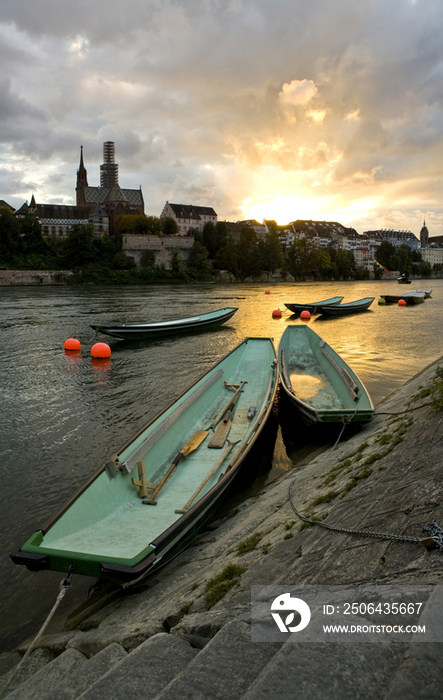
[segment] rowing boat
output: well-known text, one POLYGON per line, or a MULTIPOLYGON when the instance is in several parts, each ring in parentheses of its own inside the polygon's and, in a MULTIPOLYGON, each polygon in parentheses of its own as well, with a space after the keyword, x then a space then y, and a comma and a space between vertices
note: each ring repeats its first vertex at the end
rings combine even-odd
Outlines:
POLYGON ((407 305, 411 305, 424 302, 426 295, 425 291, 419 291, 417 292, 410 292, 402 294, 393 294, 381 295, 381 298, 385 300, 387 304, 393 303, 397 303, 401 300, 405 301, 407 305))
POLYGON ((291 311, 296 314, 300 314, 303 310, 307 310, 313 315, 319 312, 319 307, 334 304, 338 304, 342 301, 343 297, 337 296, 328 299, 316 302, 311 302, 306 304, 296 303, 285 303, 285 306, 291 311))
POLYGON ((283 389, 293 404, 298 408, 306 424, 345 421, 360 422, 372 420, 374 411, 373 403, 363 384, 355 373, 337 353, 312 329, 304 325, 289 325, 284 331, 278 349, 278 358, 283 389))
POLYGON ((76 574, 107 578, 120 583, 138 580, 156 570, 185 548, 211 518, 261 432, 272 409, 278 382, 278 367, 274 345, 270 338, 248 338, 235 348, 111 457, 46 526, 36 531, 19 550, 11 554, 12 560, 33 570, 48 569, 66 572, 72 565, 76 574))
POLYGON ((224 323, 231 318, 238 309, 237 307, 227 307, 218 310, 190 317, 150 323, 114 325, 92 325, 91 327, 97 331, 118 338, 128 340, 140 340, 161 337, 211 328, 213 328, 224 323))
POLYGON ((339 316, 346 315, 367 310, 374 300, 374 297, 368 297, 343 304, 321 306, 319 310, 321 314, 333 316, 339 316))

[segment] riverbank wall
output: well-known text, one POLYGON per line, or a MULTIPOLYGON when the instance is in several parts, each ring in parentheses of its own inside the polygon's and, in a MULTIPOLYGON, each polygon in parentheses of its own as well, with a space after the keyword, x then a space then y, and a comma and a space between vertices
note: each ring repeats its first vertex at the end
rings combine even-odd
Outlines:
POLYGON ((0 270, 0 286, 15 286, 36 285, 40 286, 51 285, 64 285, 72 283, 74 277, 74 273, 70 271, 52 270, 0 270))
MULTIPOLYGON (((157 574, 126 590, 104 583, 65 622, 64 627, 43 636, 8 691, 7 700, 61 700, 65 698, 129 700, 139 698, 206 700, 226 698, 233 700, 347 700, 412 700, 441 697, 443 670, 442 644, 390 641, 389 637, 366 643, 327 642, 255 643, 251 642, 251 585, 289 586, 294 584, 344 586, 359 584, 393 586, 443 583, 443 551, 425 548, 421 543, 372 538, 301 523, 289 501, 289 486, 297 509, 309 519, 351 530, 420 537, 427 521, 436 521, 443 527, 443 483, 441 472, 443 449, 443 413, 433 410, 429 394, 440 360, 421 372, 377 405, 373 420, 346 440, 346 431, 337 446, 323 452, 304 465, 292 469, 212 525, 192 545, 157 574), (208 594, 214 591, 214 580, 230 569, 231 579, 225 577, 218 601, 210 605, 208 594)), ((14 671, 14 667, 30 642, 1 657, 4 670, 11 667, 0 680, 0 690, 14 671)))

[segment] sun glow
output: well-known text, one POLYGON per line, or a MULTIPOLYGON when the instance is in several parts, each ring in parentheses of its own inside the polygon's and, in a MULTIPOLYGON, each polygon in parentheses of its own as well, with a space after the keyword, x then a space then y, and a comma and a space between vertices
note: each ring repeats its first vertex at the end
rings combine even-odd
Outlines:
POLYGON ((324 201, 320 198, 311 198, 313 199, 301 198, 295 195, 285 196, 284 195, 278 196, 269 195, 245 199, 240 207, 243 214, 243 219, 254 219, 261 222, 265 219, 274 220, 281 226, 297 219, 306 219, 321 220, 325 218, 322 213, 324 201))

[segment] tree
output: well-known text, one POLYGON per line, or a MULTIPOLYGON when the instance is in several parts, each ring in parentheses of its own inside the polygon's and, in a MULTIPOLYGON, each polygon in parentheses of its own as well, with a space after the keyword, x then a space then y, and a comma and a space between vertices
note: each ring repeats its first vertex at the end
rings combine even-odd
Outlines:
POLYGON ((174 247, 171 252, 169 256, 170 269, 174 275, 178 275, 181 272, 183 260, 180 251, 174 247))
POLYGON ((276 230, 273 232, 271 228, 271 232, 259 240, 257 246, 257 252, 260 269, 269 271, 271 273, 278 269, 282 266, 283 259, 283 255, 280 241, 276 230))
POLYGON ((93 228, 92 224, 84 226, 80 225, 74 225, 67 237, 57 240, 57 255, 62 265, 67 268, 81 267, 94 261, 98 256, 98 248, 94 245, 93 228))
POLYGON ((239 240, 237 244, 236 249, 238 264, 237 268, 240 279, 244 280, 246 277, 256 275, 260 270, 258 262, 257 249, 257 233, 249 226, 243 226, 240 232, 239 240))
POLYGON ((376 260, 385 268, 389 270, 399 270, 399 260, 396 254, 396 250, 393 244, 388 241, 383 241, 376 251, 376 260))
POLYGON ((0 210, 0 257, 4 262, 11 260, 13 256, 21 253, 23 249, 23 245, 21 237, 21 228, 20 223, 9 208, 3 206, 0 210))
POLYGON ((155 254, 153 250, 146 249, 143 253, 141 259, 141 267, 144 268, 149 269, 153 269, 155 265, 155 254))
POLYGON ((179 230, 178 225, 175 219, 171 217, 166 217, 161 219, 162 229, 164 235, 177 235, 179 230))
POLYGON ((209 253, 205 246, 198 241, 194 241, 187 263, 187 269, 197 271, 206 275, 211 273, 212 269, 212 262, 209 258, 209 253))
POLYGON ((116 219, 115 226, 115 233, 133 233, 155 235, 161 234, 163 230, 162 221, 158 217, 152 216, 147 216, 144 214, 127 214, 123 215, 119 215, 116 219))

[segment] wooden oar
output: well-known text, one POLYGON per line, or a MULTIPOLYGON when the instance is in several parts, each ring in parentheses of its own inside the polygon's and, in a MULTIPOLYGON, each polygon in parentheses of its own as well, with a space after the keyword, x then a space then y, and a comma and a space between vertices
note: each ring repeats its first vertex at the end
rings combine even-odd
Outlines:
POLYGON ((209 431, 200 430, 195 433, 179 452, 166 473, 148 500, 143 500, 142 503, 149 505, 155 505, 158 503, 155 499, 159 492, 170 476, 178 464, 192 452, 199 447, 208 434, 209 431))
POLYGON ((241 442, 239 441, 233 442, 228 441, 228 444, 222 455, 219 458, 208 473, 204 479, 195 491, 186 504, 183 509, 176 509, 175 512, 181 514, 186 513, 195 499, 201 491, 206 484, 216 472, 236 443, 241 442))
POLYGON ((224 417, 226 413, 233 404, 235 405, 235 403, 239 397, 242 390, 243 385, 248 382, 242 381, 239 386, 237 390, 234 394, 229 400, 225 406, 212 423, 209 427, 213 431, 217 425, 220 421, 224 417))
POLYGON ((222 418, 207 447, 218 449, 222 448, 225 442, 231 426, 231 416, 233 411, 242 391, 242 386, 248 382, 243 381, 234 395, 226 406, 223 414, 220 414, 222 418))

